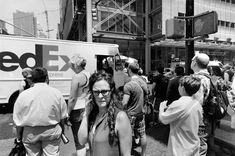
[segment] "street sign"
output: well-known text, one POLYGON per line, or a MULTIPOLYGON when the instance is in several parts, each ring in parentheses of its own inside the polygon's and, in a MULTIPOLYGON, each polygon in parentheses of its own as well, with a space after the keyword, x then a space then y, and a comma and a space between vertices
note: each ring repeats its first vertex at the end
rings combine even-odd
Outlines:
POLYGON ((193 21, 193 37, 200 36, 208 34, 212 34, 217 32, 218 30, 218 16, 216 12, 214 11, 210 12, 208 12, 198 15, 194 16, 193 21))
POLYGON ((185 34, 185 21, 181 19, 173 18, 175 19, 167 19, 166 22, 166 37, 170 39, 172 39, 183 38, 185 34))

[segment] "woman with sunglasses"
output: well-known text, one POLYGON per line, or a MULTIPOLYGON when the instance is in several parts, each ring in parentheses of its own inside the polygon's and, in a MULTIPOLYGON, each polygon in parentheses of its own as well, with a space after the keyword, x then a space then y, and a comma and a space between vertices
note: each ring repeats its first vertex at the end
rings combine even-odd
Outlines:
POLYGON ((113 95, 115 91, 115 84, 112 78, 109 74, 103 72, 99 72, 92 75, 89 80, 89 87, 91 94, 90 98, 86 105, 86 112, 84 115, 78 134, 79 142, 84 145, 88 140, 90 152, 90 156, 130 156, 131 154, 132 136, 132 132, 130 122, 128 117, 126 113, 115 108, 114 96, 113 95))

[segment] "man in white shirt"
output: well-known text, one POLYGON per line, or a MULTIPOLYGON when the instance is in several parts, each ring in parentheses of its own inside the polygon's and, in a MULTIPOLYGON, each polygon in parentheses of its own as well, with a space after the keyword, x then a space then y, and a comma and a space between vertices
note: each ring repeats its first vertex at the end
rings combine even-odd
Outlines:
POLYGON ((22 141, 26 149, 27 155, 44 155, 49 156, 54 155, 59 155, 59 147, 61 139, 60 139, 63 128, 63 120, 68 117, 67 112, 67 106, 65 101, 60 91, 48 85, 49 80, 47 71, 45 68, 37 67, 32 72, 32 79, 35 84, 30 88, 21 93, 17 99, 14 106, 13 117, 14 122, 17 127, 17 140, 22 141))

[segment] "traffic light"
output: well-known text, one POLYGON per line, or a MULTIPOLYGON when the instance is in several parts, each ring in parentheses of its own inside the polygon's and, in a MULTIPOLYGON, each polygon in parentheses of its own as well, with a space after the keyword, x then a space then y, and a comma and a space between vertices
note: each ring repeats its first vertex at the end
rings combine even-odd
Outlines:
POLYGON ((92 10, 91 8, 92 14, 92 18, 93 20, 97 20, 98 19, 97 16, 97 9, 93 8, 92 10))
POLYGON ((173 19, 167 19, 166 22, 166 37, 170 39, 184 38, 183 37, 185 36, 185 21, 181 19, 177 19, 175 18, 173 19))
POLYGON ((193 18, 193 34, 194 38, 196 36, 200 36, 208 34, 216 33, 218 30, 218 16, 216 12, 214 11, 210 12, 208 12, 198 15, 193 18))

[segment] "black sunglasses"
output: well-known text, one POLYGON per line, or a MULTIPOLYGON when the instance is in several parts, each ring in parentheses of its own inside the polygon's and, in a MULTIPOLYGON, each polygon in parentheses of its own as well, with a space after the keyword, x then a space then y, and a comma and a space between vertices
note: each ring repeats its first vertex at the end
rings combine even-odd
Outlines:
POLYGON ((92 91, 95 96, 99 96, 100 93, 104 96, 110 95, 109 94, 111 90, 99 90, 101 91, 97 90, 94 90, 92 91))

